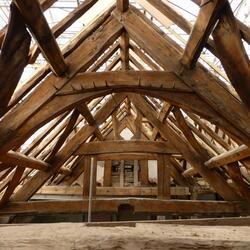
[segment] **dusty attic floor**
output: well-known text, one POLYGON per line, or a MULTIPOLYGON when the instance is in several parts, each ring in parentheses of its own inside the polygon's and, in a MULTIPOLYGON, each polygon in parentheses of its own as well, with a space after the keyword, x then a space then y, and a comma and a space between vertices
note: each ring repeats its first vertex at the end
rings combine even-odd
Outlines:
POLYGON ((150 224, 142 224, 138 223, 135 227, 88 227, 82 224, 63 223, 57 224, 38 224, 16 225, 0 225, 0 249, 66 249, 117 249, 121 250, 146 249, 218 249, 250 249, 250 227, 210 226, 194 226, 172 225, 150 224))

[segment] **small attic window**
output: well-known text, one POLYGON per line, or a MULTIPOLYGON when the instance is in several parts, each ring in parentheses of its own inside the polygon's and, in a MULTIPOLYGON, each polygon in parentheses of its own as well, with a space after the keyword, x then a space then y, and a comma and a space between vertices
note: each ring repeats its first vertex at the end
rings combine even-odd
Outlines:
POLYGON ((126 128, 125 129, 124 128, 120 134, 121 136, 124 140, 131 140, 131 138, 132 138, 134 134, 132 133, 130 129, 126 128))

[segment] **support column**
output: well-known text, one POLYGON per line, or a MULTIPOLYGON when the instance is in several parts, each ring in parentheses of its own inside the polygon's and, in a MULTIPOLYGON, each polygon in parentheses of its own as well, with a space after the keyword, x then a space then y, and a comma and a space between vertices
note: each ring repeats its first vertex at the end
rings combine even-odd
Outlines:
POLYGON ((134 186, 138 186, 138 182, 139 178, 138 179, 139 175, 138 177, 139 171, 139 167, 138 160, 134 160, 134 186))
POLYGON ((169 199, 171 198, 170 191, 170 166, 168 165, 168 161, 167 157, 169 157, 169 156, 161 154, 158 155, 157 164, 157 168, 158 186, 158 198, 161 199, 169 199))
POLYGON ((103 186, 106 187, 111 187, 112 185, 112 161, 110 160, 106 160, 104 164, 104 177, 103 186))
MULTIPOLYGON (((83 183, 83 194, 84 198, 88 197, 89 196, 90 180, 90 174, 91 160, 89 156, 86 156, 84 162, 84 166, 83 183)), ((94 158, 93 173, 93 197, 96 196, 96 183, 97 165, 97 160, 98 159, 94 158)))
POLYGON ((139 161, 140 171, 140 175, 141 185, 147 185, 149 184, 148 175, 148 160, 141 160, 139 161))
POLYGON ((124 187, 124 160, 121 161, 120 170, 120 187, 124 187))

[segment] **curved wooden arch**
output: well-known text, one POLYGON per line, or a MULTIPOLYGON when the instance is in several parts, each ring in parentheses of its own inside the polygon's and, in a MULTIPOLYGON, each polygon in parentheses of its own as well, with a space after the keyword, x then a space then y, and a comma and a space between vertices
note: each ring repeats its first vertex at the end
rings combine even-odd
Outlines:
MULTIPOLYGON (((32 113, 25 121, 20 121, 20 115, 16 115, 17 113, 21 114, 32 104, 33 100, 29 103, 33 96, 25 103, 18 106, 3 119, 0 125, 0 152, 6 152, 15 146, 19 146, 27 139, 38 129, 57 116, 68 110, 73 108, 82 102, 90 101, 95 98, 113 93, 122 92, 132 92, 150 96, 167 101, 185 110, 193 112, 218 125, 230 133, 234 137, 238 138, 239 141, 246 142, 248 137, 222 117, 206 103, 186 86, 176 75, 170 72, 163 72, 147 71, 141 72, 135 71, 127 72, 123 72, 105 72, 78 74, 60 90, 55 92, 48 101, 46 101, 32 113)), ((40 90, 38 89, 34 96, 38 95, 40 90)))

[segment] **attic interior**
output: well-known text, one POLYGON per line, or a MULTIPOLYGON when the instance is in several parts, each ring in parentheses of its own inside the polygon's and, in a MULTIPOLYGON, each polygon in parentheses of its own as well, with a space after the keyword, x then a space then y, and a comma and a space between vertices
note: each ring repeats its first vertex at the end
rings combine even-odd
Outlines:
POLYGON ((137 222, 189 224, 197 225, 205 224, 250 226, 250 170, 250 69, 249 64, 250 44, 250 5, 248 1, 206 0, 169 1, 165 0, 87 0, 83 1, 65 0, 5 0, 0 10, 7 16, 7 21, 1 23, 0 38, 0 189, 0 224, 26 224, 68 222, 88 222, 101 226, 130 225, 137 222))

